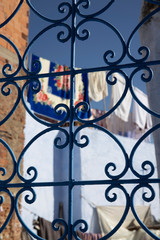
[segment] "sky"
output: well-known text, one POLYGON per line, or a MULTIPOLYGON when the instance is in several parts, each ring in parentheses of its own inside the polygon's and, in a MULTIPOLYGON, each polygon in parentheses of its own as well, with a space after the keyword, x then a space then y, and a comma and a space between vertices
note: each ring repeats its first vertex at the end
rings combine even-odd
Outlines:
MULTIPOLYGON (((114 50, 116 54, 117 58, 121 56, 122 51, 122 47, 120 42, 113 31, 107 27, 100 23, 96 22, 92 22, 84 25, 90 32, 90 37, 84 41, 76 40, 76 52, 75 61, 76 67, 86 68, 91 67, 96 67, 105 66, 103 58, 103 54, 108 50, 114 50)), ((104 19, 115 27, 121 33, 126 43, 133 30, 139 22, 140 12, 142 0, 115 0, 114 2, 106 12, 97 17, 104 19)), ((36 55, 47 59, 60 64, 64 64, 70 67, 70 40, 66 43, 61 43, 57 41, 57 33, 62 29, 60 26, 49 31, 42 36, 36 42, 32 47, 30 51, 30 54, 34 53, 36 55)), ((59 4, 65 1, 59 0, 31 0, 31 2, 36 9, 42 14, 47 17, 53 19, 57 19, 62 16, 57 9, 59 4)), ((49 24, 40 18, 31 11, 30 13, 29 36, 29 41, 42 29, 49 24)), ((91 4, 89 9, 82 9, 84 14, 93 13, 103 8, 111 0, 90 0, 91 4)), ((131 51, 135 57, 139 55, 137 53, 140 46, 139 33, 136 33, 133 39, 131 46, 131 51)), ((133 84, 142 90, 145 92, 145 84, 139 81, 133 84)), ((102 101, 98 103, 93 103, 94 107, 97 108, 103 109, 103 103, 102 101)), ((106 109, 109 105, 109 96, 106 100, 106 109)), ((131 70, 126 69, 125 71, 128 75, 131 70)), ((129 59, 125 58, 124 63, 128 63, 129 59)), ((71 3, 71 0, 67 1, 71 3)), ((77 23, 79 20, 77 18, 77 23)))

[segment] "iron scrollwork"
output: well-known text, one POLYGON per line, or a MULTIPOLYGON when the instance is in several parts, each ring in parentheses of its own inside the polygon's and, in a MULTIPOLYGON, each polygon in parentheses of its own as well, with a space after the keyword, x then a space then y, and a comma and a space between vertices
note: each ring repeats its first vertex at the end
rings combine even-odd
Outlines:
MULTIPOLYGON (((33 233, 25 224, 21 217, 18 207, 18 202, 21 194, 29 191, 32 196, 26 195, 24 200, 28 204, 33 204, 36 200, 36 194, 32 187, 36 186, 41 187, 47 186, 47 183, 34 183, 38 175, 38 171, 34 166, 30 166, 27 170, 27 174, 30 178, 26 180, 20 171, 20 168, 23 156, 33 143, 46 134, 57 130, 61 131, 65 136, 65 140, 62 144, 62 139, 58 137, 54 139, 54 146, 60 149, 69 146, 70 159, 69 164, 69 180, 63 183, 59 182, 48 183, 51 187, 62 185, 67 186, 69 190, 69 199, 71 199, 73 194, 73 189, 77 183, 73 178, 72 168, 73 166, 73 145, 82 148, 87 147, 89 143, 89 137, 85 135, 81 135, 81 142, 77 141, 77 136, 80 131, 89 127, 97 129, 111 138, 117 145, 120 149, 124 157, 124 168, 120 174, 114 175, 112 174, 117 168, 116 164, 112 162, 107 163, 104 170, 107 178, 103 182, 107 187, 105 194, 106 202, 115 202, 118 196, 114 192, 111 198, 108 194, 116 188, 123 192, 126 199, 126 203, 125 210, 119 222, 114 229, 101 239, 106 239, 114 234, 124 222, 130 207, 136 219, 144 230, 155 239, 160 239, 153 235, 141 221, 138 216, 134 207, 134 196, 140 188, 145 187, 151 192, 151 197, 147 197, 144 192, 142 199, 149 202, 153 200, 155 195, 154 189, 150 186, 150 178, 153 176, 155 169, 151 161, 145 160, 142 164, 142 169, 146 171, 146 166, 150 166, 150 173, 143 175, 139 174, 134 167, 134 155, 142 141, 150 134, 160 128, 160 124, 150 130, 136 143, 131 152, 129 157, 125 149, 117 137, 106 129, 97 125, 97 122, 109 116, 121 103, 129 90, 135 100, 146 112, 160 118, 160 115, 147 108, 136 95, 132 85, 132 81, 135 75, 142 70, 148 73, 148 77, 143 73, 140 79, 145 82, 151 81, 153 74, 149 64, 160 64, 160 60, 151 63, 147 61, 149 54, 149 49, 145 46, 139 47, 138 52, 142 58, 136 59, 131 53, 130 49, 132 40, 134 35, 145 22, 156 13, 160 11, 160 8, 157 8, 138 24, 129 37, 126 43, 122 35, 113 25, 101 18, 101 14, 108 10, 116 1, 112 0, 108 1, 102 9, 93 13, 88 14, 84 14, 83 10, 87 11, 90 6, 90 1, 88 0, 72 0, 72 4, 66 1, 59 4, 58 11, 62 17, 58 19, 52 19, 45 16, 38 11, 33 5, 30 0, 26 0, 29 7, 37 16, 45 21, 49 25, 40 31, 30 42, 22 57, 14 43, 4 35, 0 34, 0 38, 7 42, 14 50, 17 56, 18 62, 18 66, 13 73, 11 64, 5 64, 2 69, 3 76, 0 80, 3 85, 1 88, 2 95, 8 97, 11 93, 9 86, 10 84, 17 89, 17 97, 13 106, 8 114, 0 123, 0 125, 4 124, 12 115, 15 111, 21 100, 26 111, 39 123, 43 125, 45 129, 33 137, 26 145, 22 151, 17 161, 12 150, 4 140, 0 138, 0 143, 4 146, 11 156, 13 167, 13 171, 8 179, 4 180, 0 180, 1 185, 0 190, 10 197, 11 207, 9 213, 4 223, 0 228, 1 233, 8 223, 15 209, 18 218, 21 223, 31 235, 37 239, 42 239, 33 233), (41 84, 40 79, 43 77, 58 76, 58 73, 50 73, 40 74, 41 66, 40 60, 32 63, 32 71, 25 67, 27 56, 34 43, 44 34, 50 30, 64 28, 56 36, 59 42, 64 43, 71 41, 71 50, 70 54, 71 62, 70 71, 64 71, 61 75, 71 75, 71 87, 70 108, 64 104, 58 104, 54 110, 57 114, 61 114, 61 108, 64 108, 66 112, 65 118, 57 123, 50 123, 45 121, 34 115, 27 105, 25 98, 25 92, 28 86, 32 85, 32 90, 36 95, 41 89, 41 84), (110 80, 110 76, 116 72, 120 73, 125 79, 125 86, 123 94, 115 106, 102 116, 93 120, 84 120, 79 117, 77 113, 79 107, 85 112, 89 111, 90 106, 86 102, 82 102, 74 106, 73 100, 74 80, 76 74, 95 71, 107 71, 106 80, 106 84, 111 85, 116 85, 117 79, 110 80), (104 67, 92 68, 77 70, 74 65, 74 61, 76 52, 74 47, 77 39, 83 41, 87 40, 90 36, 89 29, 83 28, 85 23, 96 22, 103 25, 113 31, 122 46, 122 52, 120 57, 114 61, 116 55, 113 50, 106 50, 102 57, 104 62, 104 67), (121 180, 130 169, 136 178, 130 182, 137 184, 130 196, 122 184, 129 183, 129 180, 121 180), (8 188, 12 186, 11 182, 14 178, 16 174, 21 182, 14 185, 20 189, 14 198, 8 188), (73 125, 75 119, 83 125, 75 129, 73 125), (124 70, 127 68, 134 68, 129 77, 124 70), (62 125, 69 121, 70 125, 68 132, 62 126, 62 125), (126 64, 121 64, 125 57, 130 58, 130 63, 126 64), (21 88, 17 82, 22 80, 27 80, 21 88), (26 75, 22 76, 17 76, 22 68, 26 75), (80 17, 79 23, 75 23, 76 16, 80 17), (70 26, 67 21, 70 19, 72 20, 70 26), (109 172, 112 168, 112 173, 109 172)), ((64 239, 68 235, 70 240, 71 238, 79 239, 76 232, 77 225, 82 225, 79 229, 83 233, 87 231, 88 226, 85 220, 80 219, 73 223, 72 220, 72 206, 69 202, 69 218, 68 223, 61 219, 55 219, 52 223, 53 230, 58 231, 57 223, 64 227, 64 235, 59 239, 64 239)), ((4 22, 0 24, 0 30, 16 15, 25 0, 20 0, 19 3, 13 12, 4 22)), ((97 185, 103 183, 98 181, 81 181, 81 185, 97 185)), ((0 172, 3 178, 6 174, 6 169, 0 166, 0 172)), ((151 3, 160 5, 159 1, 145 0, 151 3)), ((3 205, 5 199, 0 195, 0 205, 3 205)), ((158 183, 156 179, 151 182, 158 183)))

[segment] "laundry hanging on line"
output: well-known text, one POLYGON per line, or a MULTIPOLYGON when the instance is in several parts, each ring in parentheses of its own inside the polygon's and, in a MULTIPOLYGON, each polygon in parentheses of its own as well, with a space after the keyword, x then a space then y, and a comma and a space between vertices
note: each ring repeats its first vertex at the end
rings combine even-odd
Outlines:
MULTIPOLYGON (((125 206, 96 206, 93 210, 94 215, 93 216, 95 217, 91 220, 94 222, 96 229, 98 223, 102 234, 102 236, 106 236, 107 233, 111 232, 111 231, 116 224, 120 221, 123 211, 124 213, 125 206)), ((114 234, 113 238, 111 236, 111 239, 118 239, 129 240, 127 239, 137 240, 148 239, 145 231, 139 232, 139 230, 141 230, 139 225, 134 216, 131 210, 129 210, 126 218, 120 229, 114 234)), ((151 213, 151 209, 150 206, 135 206, 136 212, 137 212, 139 217, 144 224, 153 231, 157 226, 157 230, 160 227, 155 220, 151 213)), ((157 232, 159 235, 158 231, 157 232)))
MULTIPOLYGON (((37 94, 32 91, 32 86, 37 86, 37 82, 30 84, 27 96, 28 101, 33 111, 38 114, 45 117, 56 120, 62 120, 66 117, 66 112, 64 108, 60 108, 57 110, 61 110, 61 115, 57 114, 54 110, 56 106, 61 103, 66 104, 69 108, 70 102, 70 75, 66 75, 62 76, 58 76, 45 78, 40 79, 42 86, 42 88, 37 94)), ((103 97, 108 95, 108 92, 106 80, 106 73, 103 71, 99 72, 95 72, 80 74, 75 75, 75 87, 74 96, 75 94, 74 102, 75 106, 78 102, 86 101, 90 106, 89 99, 96 101, 103 99, 103 97)), ((146 131, 152 124, 150 115, 144 110, 134 100, 133 117, 132 121, 138 126, 138 128, 142 129, 142 125, 146 120, 145 129, 146 131)), ((32 55, 31 71, 34 71, 33 62, 36 60, 40 60, 42 67, 40 73, 47 73, 68 71, 70 69, 68 67, 51 62, 48 60, 32 55)), ((113 73, 112 78, 116 77, 117 83, 112 86, 112 92, 111 96, 110 109, 115 105, 122 95, 125 87, 125 80, 123 76, 118 73, 113 73)), ((124 99, 119 106, 115 109, 114 113, 120 119, 125 122, 129 120, 132 98, 130 91, 128 91, 124 99)), ((89 119, 91 116, 91 109, 87 112, 83 111, 82 107, 78 109, 78 116, 83 119, 89 119)), ((144 105, 149 106, 146 103, 147 96, 137 88, 134 87, 136 94, 141 94, 137 96, 140 100, 145 99, 144 105)))
POLYGON ((58 231, 54 231, 52 227, 52 223, 49 221, 43 218, 39 217, 38 218, 37 220, 39 224, 39 228, 35 230, 37 230, 38 237, 39 236, 47 240, 56 240, 63 236, 64 232, 64 230, 63 226, 59 226, 59 230, 58 231))
MULTIPOLYGON (((112 80, 113 82, 115 77, 117 80, 116 84, 112 86, 112 91, 110 104, 110 108, 113 108, 119 100, 121 97, 124 91, 125 87, 125 80, 123 76, 118 73, 114 73, 113 75, 112 73, 112 80)), ((132 100, 132 96, 130 92, 128 91, 125 97, 121 103, 115 110, 115 115, 119 117, 121 119, 126 122, 128 121, 131 105, 132 100)))
MULTIPOLYGON (((59 230, 58 231, 54 231, 52 227, 52 223, 44 218, 38 217, 39 227, 39 229, 37 231, 38 236, 43 238, 47 240, 56 240, 63 236, 64 234, 64 230, 65 230, 63 225, 58 224, 59 228, 59 230)), ((97 240, 103 237, 101 233, 84 233, 80 231, 76 231, 77 238, 78 237, 79 237, 83 240, 97 240)), ((68 238, 68 236, 67 236, 63 239, 67 240, 68 238)))
MULTIPOLYGON (((108 118, 108 127, 110 131, 116 134, 133 138, 139 139, 146 131, 152 127, 152 124, 151 115, 145 110, 133 99, 131 94, 129 90, 128 90, 127 94, 122 102, 108 118), (133 107, 131 110, 131 105, 133 102, 133 107)), ((112 92, 111 97, 110 108, 113 108, 118 101, 121 97, 124 91, 126 83, 124 78, 121 74, 117 73, 112 74, 112 79, 115 77, 117 80, 116 84, 112 86, 112 92)), ((137 97, 142 103, 145 106, 149 109, 148 98, 146 94, 136 87, 133 86, 133 88, 134 92, 137 97)), ((146 141, 151 141, 148 139, 146 139, 146 141)))
MULTIPOLYGON (((149 129, 153 126, 152 125, 151 115, 145 110, 134 100, 133 103, 133 112, 132 117, 133 115, 133 121, 139 128, 144 130, 145 129, 149 129)), ((144 94, 141 90, 136 87, 134 87, 134 90, 135 94, 140 101, 148 108, 149 108, 148 98, 147 98, 146 94, 144 94)))
POLYGON ((89 98, 94 101, 97 102, 101 101, 102 100, 106 97, 108 96, 108 89, 106 79, 106 73, 105 71, 101 71, 99 72, 90 72, 88 73, 89 85, 89 98))
MULTIPOLYGON (((42 87, 40 91, 36 95, 32 90, 33 85, 36 89, 37 83, 35 82, 30 84, 28 90, 27 99, 30 104, 31 108, 34 112, 38 114, 52 119, 58 120, 62 120, 66 117, 66 112, 64 108, 60 108, 62 114, 57 114, 54 110, 56 106, 61 103, 66 104, 69 108, 70 102, 70 75, 66 75, 62 76, 58 76, 46 78, 41 78, 40 80, 42 87)), ((75 77, 75 83, 74 96, 75 94, 74 103, 75 105, 83 101, 87 102, 89 105, 88 88, 88 76, 86 72, 82 74, 77 74, 75 77)), ((70 69, 66 66, 61 65, 51 62, 48 60, 32 55, 31 66, 31 71, 35 70, 33 65, 34 61, 39 60, 41 63, 42 68, 39 74, 57 72, 62 72, 70 69)), ((78 109, 78 116, 83 119, 88 119, 91 115, 90 109, 86 112, 83 111, 83 106, 78 109)))

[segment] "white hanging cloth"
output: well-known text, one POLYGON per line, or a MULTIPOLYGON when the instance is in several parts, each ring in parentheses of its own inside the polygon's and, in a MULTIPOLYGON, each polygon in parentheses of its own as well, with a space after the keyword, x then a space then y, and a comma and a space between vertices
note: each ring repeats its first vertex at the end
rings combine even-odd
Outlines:
MULTIPOLYGON (((151 115, 145 110, 134 100, 133 103, 133 122, 141 129, 149 129, 153 126, 152 125, 151 115)), ((135 94, 140 101, 148 108, 149 108, 148 100, 147 95, 140 90, 136 87, 134 87, 134 90, 135 94)))
MULTIPOLYGON (((112 86, 111 100, 110 104, 110 108, 114 107, 121 97, 124 91, 126 82, 123 76, 118 73, 114 73, 113 75, 112 73, 112 78, 113 82, 115 77, 117 80, 116 84, 112 86)), ((130 108, 131 108, 132 96, 130 92, 131 91, 128 91, 125 97, 119 106, 114 111, 117 116, 124 121, 127 122, 129 118, 130 108)))
POLYGON ((106 79, 106 73, 105 71, 102 71, 98 72, 92 72, 88 73, 89 87, 88 85, 89 89, 89 97, 92 101, 93 100, 97 102, 100 101, 105 98, 104 97, 108 96, 108 89, 106 79))
MULTIPOLYGON (((117 224, 120 220, 124 211, 125 207, 123 206, 97 206, 96 208, 97 212, 99 225, 101 230, 102 236, 104 236, 112 230, 117 224)), ((139 240, 146 239, 146 238, 142 238, 143 234, 146 237, 145 232, 142 234, 138 234, 134 231, 127 230, 129 226, 138 226, 138 222, 135 219, 131 210, 129 210, 128 214, 124 222, 121 227, 110 239, 115 240, 129 240, 127 239, 134 240, 139 240)), ((153 218, 151 214, 150 206, 136 206, 136 211, 138 215, 142 222, 146 224, 153 223, 153 218)))

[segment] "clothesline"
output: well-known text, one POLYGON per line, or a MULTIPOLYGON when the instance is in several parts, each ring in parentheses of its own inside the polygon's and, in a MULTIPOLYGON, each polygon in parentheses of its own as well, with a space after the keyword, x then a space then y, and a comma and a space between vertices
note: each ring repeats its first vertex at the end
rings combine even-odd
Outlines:
MULTIPOLYGON (((41 78, 42 89, 36 94, 32 91, 32 87, 30 84, 27 96, 28 101, 34 113, 40 116, 45 117, 59 121, 63 120, 66 115, 66 109, 62 107, 58 109, 61 111, 61 114, 57 114, 54 110, 56 106, 60 103, 70 106, 70 75, 65 75, 61 76, 45 78, 41 78)), ((75 78, 75 89, 74 96, 75 94, 74 102, 75 106, 83 101, 84 101, 91 105, 91 101, 99 102, 99 101, 103 100, 103 111, 96 109, 95 111, 90 107, 87 113, 83 111, 83 106, 78 108, 78 116, 82 119, 90 119, 93 117, 97 118, 102 116, 106 112, 105 105, 106 107, 105 99, 108 95, 108 89, 106 81, 106 74, 105 70, 100 72, 91 72, 83 74, 77 74, 75 78)), ((108 118, 111 123, 119 121, 118 127, 123 120, 123 129, 125 133, 126 131, 124 125, 130 121, 132 98, 130 91, 128 91, 125 97, 121 103, 110 116, 108 116, 107 120, 103 119, 96 123, 107 129, 110 124, 107 123, 108 118), (118 116, 117 120, 113 119, 118 116)), ((141 107, 134 99, 133 101, 133 105, 132 122, 137 126, 136 131, 149 129, 152 126, 151 117, 149 113, 143 109, 141 107)), ((111 94, 110 103, 109 109, 113 108, 117 103, 123 94, 126 82, 125 78, 117 72, 112 74, 112 81, 115 76, 117 80, 116 84, 112 86, 111 90, 111 94)), ((42 67, 40 73, 51 72, 62 72, 70 69, 66 66, 60 65, 49 61, 45 59, 33 55, 31 61, 32 63, 36 60, 40 60, 42 67)), ((140 90, 136 87, 133 87, 136 95, 145 106, 148 107, 148 100, 146 95, 140 90)), ((121 129, 117 129, 116 133, 124 132, 121 129)), ((31 70, 34 70, 33 63, 31 65, 31 70)), ((114 129, 111 125, 109 130, 114 129)), ((128 131, 132 132, 133 128, 128 131)), ((34 82, 33 85, 37 85, 34 82)), ((132 134, 126 134, 129 136, 132 134)))
MULTIPOLYGON (((36 89, 37 83, 30 84, 27 95, 27 99, 30 104, 32 110, 36 113, 53 119, 60 120, 64 119, 66 115, 66 109, 61 107, 61 114, 55 114, 54 109, 59 103, 64 104, 70 107, 70 75, 61 75, 56 77, 42 78, 40 79, 42 87, 40 91, 36 95, 33 91, 33 85, 36 89)), ((96 72, 77 74, 75 77, 74 102, 75 107, 79 103, 84 101, 90 105, 89 100, 90 99, 97 101, 103 100, 104 96, 108 96, 108 90, 106 82, 106 73, 103 71, 100 72, 96 72)), ((38 60, 41 62, 42 67, 40 73, 44 73, 49 72, 49 73, 56 72, 62 72, 70 69, 66 66, 60 65, 45 59, 32 55, 31 66, 31 71, 35 70, 34 69, 34 62, 38 60)), ((83 106, 78 108, 78 116, 82 119, 87 119, 91 117, 90 109, 86 112, 83 111, 83 106)))
MULTIPOLYGON (((37 235, 45 239, 52 240, 56 240, 60 238, 64 233, 64 229, 63 225, 60 225, 60 227, 58 231, 54 231, 52 227, 52 223, 44 218, 39 216, 35 213, 31 211, 27 208, 25 207, 20 203, 18 203, 19 205, 27 211, 35 216, 37 216, 37 219, 35 220, 33 220, 33 226, 36 231, 37 231, 37 235)), ((97 240, 102 237, 102 234, 100 233, 85 233, 78 231, 76 231, 77 236, 81 238, 81 239, 88 240, 97 240)), ((24 239, 27 237, 27 239, 32 239, 30 235, 28 234, 24 228, 22 228, 21 238, 24 239)), ((92 208, 95 207, 93 203, 92 208)))
POLYGON ((17 204, 25 210, 28 211, 28 212, 36 217, 38 217, 38 214, 35 213, 30 210, 24 206, 20 203, 17 204))
POLYGON ((91 208, 97 207, 96 206, 94 203, 87 199, 82 195, 80 196, 88 203, 91 208))

